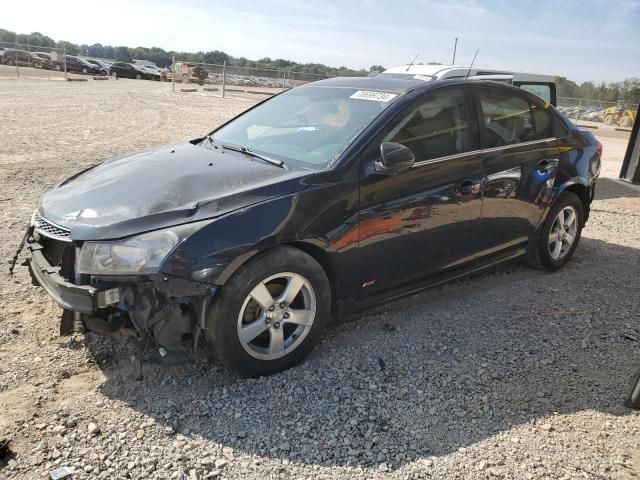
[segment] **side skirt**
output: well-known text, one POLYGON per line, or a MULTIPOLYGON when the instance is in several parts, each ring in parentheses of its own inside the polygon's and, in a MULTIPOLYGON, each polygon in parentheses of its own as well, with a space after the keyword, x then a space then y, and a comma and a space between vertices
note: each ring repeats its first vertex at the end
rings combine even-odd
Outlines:
POLYGON ((521 246, 517 248, 504 251, 486 258, 475 260, 462 267, 451 269, 445 272, 432 275, 421 281, 370 297, 361 301, 343 305, 340 311, 340 317, 346 316, 381 305, 400 298, 411 295, 431 287, 436 286, 467 275, 481 271, 506 262, 522 257, 526 254, 526 248, 521 246))

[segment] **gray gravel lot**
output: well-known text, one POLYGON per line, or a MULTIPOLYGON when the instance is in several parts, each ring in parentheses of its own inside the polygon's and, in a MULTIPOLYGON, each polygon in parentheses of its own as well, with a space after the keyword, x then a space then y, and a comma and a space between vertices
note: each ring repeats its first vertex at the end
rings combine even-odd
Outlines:
POLYGON ((566 268, 554 275, 511 264, 389 304, 327 331, 320 346, 306 363, 281 374, 256 380, 237 379, 204 354, 183 366, 141 366, 124 340, 89 336, 58 337, 58 309, 41 290, 31 286, 23 267, 10 279, 7 266, 40 194, 49 186, 80 169, 120 153, 200 135, 253 104, 259 97, 250 95, 224 99, 202 94, 171 94, 167 84, 125 80, 71 83, 44 80, 0 78, 0 253, 7 267, 0 270, 0 438, 11 437, 14 457, 0 464, 0 478, 45 478, 57 466, 72 467, 76 479, 113 478, 373 479, 484 478, 612 479, 637 478, 640 473, 640 415, 622 406, 632 375, 640 366, 640 193, 606 178, 600 180, 593 212, 575 256, 566 268))

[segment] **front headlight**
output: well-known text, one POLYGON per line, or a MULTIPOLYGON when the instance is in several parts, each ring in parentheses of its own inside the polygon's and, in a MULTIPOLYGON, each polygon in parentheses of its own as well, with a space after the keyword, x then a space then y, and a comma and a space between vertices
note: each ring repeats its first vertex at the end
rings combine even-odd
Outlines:
POLYGON ((88 241, 83 244, 76 265, 76 272, 83 274, 105 275, 124 274, 144 274, 157 272, 162 262, 178 243, 202 226, 202 222, 195 223, 147 233, 119 241, 107 242, 96 242, 88 241))

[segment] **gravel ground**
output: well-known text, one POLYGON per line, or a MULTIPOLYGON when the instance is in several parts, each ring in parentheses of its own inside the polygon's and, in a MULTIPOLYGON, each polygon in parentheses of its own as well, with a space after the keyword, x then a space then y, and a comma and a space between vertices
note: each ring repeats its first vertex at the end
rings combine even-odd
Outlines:
MULTIPOLYGON (((58 337, 58 309, 40 289, 30 286, 24 267, 11 279, 4 267, 0 274, 0 438, 11 437, 14 456, 0 463, 0 478, 42 479, 56 466, 73 467, 77 479, 111 478, 375 479, 478 478, 637 478, 640 471, 640 415, 622 406, 632 376, 639 366, 640 308, 637 283, 640 276, 640 193, 611 180, 601 179, 590 222, 572 262, 559 273, 549 274, 512 264, 393 303, 329 330, 307 363, 281 374, 257 380, 239 380, 203 354, 183 366, 140 365, 131 348, 121 340, 90 335, 58 337)), ((0 220, 0 254, 8 263, 38 197, 45 188, 84 167, 123 152, 199 135, 256 102, 256 96, 223 99, 199 94, 171 94, 167 85, 123 80, 79 83, 0 78, 0 220)))

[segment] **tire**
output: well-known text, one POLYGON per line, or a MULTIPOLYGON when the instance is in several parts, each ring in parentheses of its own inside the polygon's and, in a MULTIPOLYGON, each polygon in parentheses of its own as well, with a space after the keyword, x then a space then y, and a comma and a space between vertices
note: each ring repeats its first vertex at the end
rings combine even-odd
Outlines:
POLYGON ((38 62, 34 62, 33 64, 32 62, 32 67, 36 69, 41 69, 42 67, 42 65, 38 62))
POLYGON ((312 257, 293 247, 281 246, 258 255, 239 268, 216 294, 207 314, 205 336, 216 357, 228 368, 245 377, 254 377, 270 375, 295 366, 307 356, 317 343, 329 318, 331 301, 330 285, 324 270, 312 257), (301 285, 290 303, 296 307, 290 307, 285 296, 287 285, 301 285), (240 330, 248 325, 255 325, 245 337, 242 341, 240 330), (293 315, 301 320, 306 318, 307 325, 291 321, 293 315), (256 297, 262 299, 263 307, 256 301, 256 297))
POLYGON ((142 78, 141 74, 137 73, 139 74, 136 74, 135 78, 138 80, 142 79, 142 78))
POLYGON ((57 64, 54 66, 54 70, 57 71, 62 71, 63 67, 58 64, 57 64))
POLYGON ((619 124, 621 127, 628 128, 632 127, 633 123, 633 122, 630 116, 625 116, 620 119, 619 124))
POLYGON ((183 74, 182 77, 182 83, 189 83, 189 76, 187 74, 183 74))
POLYGON ((88 75, 88 69, 85 67, 84 66, 81 70, 81 73, 86 75, 87 73, 88 75))
POLYGON ((15 62, 14 60, 10 58, 11 59, 7 59, 5 63, 10 66, 15 66, 15 62))
POLYGON ((535 268, 550 271, 555 271, 561 268, 569 261, 578 245, 584 223, 584 207, 579 197, 572 192, 563 192, 552 207, 544 223, 535 237, 531 240, 525 260, 527 264, 535 268), (560 212, 564 212, 565 224, 564 229, 558 230, 558 224, 560 212), (571 210, 575 215, 575 229, 568 227, 571 210), (570 238, 574 238, 569 245, 565 244, 570 238), (552 238, 557 238, 553 242, 552 238))

